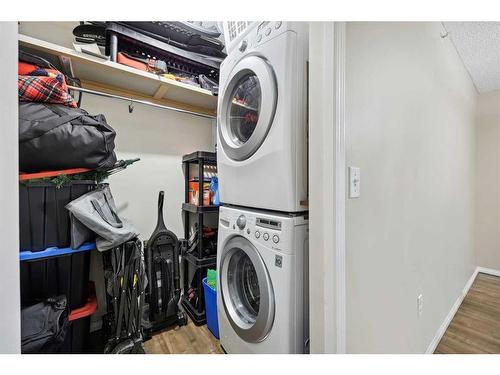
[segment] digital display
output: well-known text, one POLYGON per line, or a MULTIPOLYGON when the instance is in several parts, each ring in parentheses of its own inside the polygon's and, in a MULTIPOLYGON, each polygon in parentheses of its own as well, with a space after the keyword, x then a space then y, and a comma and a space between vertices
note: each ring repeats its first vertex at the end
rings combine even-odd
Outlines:
POLYGON ((270 220, 261 218, 257 218, 256 222, 257 226, 259 226, 271 229, 277 230, 281 230, 281 222, 277 221, 270 220))

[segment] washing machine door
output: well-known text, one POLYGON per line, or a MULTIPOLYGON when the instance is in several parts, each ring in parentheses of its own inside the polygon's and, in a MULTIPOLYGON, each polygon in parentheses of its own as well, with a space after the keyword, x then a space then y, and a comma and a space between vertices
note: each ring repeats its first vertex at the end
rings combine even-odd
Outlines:
POLYGON ((220 274, 222 300, 226 314, 231 325, 240 338, 248 342, 259 342, 265 339, 271 330, 274 321, 275 307, 275 302, 272 284, 265 264, 257 249, 244 237, 238 236, 229 240, 224 247, 219 270, 220 274))
POLYGON ((218 128, 220 143, 229 158, 238 161, 243 161, 255 153, 264 141, 273 122, 277 100, 277 87, 274 73, 270 65, 263 59, 257 56, 248 56, 236 64, 228 78, 227 83, 222 95, 219 110, 219 124, 218 128))

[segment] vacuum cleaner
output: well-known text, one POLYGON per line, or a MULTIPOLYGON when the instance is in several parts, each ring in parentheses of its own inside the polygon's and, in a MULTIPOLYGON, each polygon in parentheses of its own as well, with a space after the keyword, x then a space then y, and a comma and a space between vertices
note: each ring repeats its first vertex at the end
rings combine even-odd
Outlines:
POLYGON ((145 254, 145 258, 149 283, 148 284, 148 292, 146 299, 149 306, 149 318, 153 332, 176 325, 181 326, 187 324, 187 315, 179 306, 181 294, 180 281, 180 268, 179 264, 180 246, 177 236, 166 228, 163 218, 164 191, 160 191, 158 199, 158 217, 156 227, 147 243, 145 254))

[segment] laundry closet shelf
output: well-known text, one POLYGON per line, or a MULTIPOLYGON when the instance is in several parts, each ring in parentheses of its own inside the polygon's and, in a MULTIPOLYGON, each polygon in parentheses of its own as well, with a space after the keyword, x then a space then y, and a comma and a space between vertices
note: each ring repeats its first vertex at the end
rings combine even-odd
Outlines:
POLYGON ((187 253, 184 257, 187 261, 193 265, 198 268, 201 267, 216 267, 216 256, 207 257, 203 258, 198 258, 194 255, 191 253, 187 253))
POLYGON ((190 154, 184 155, 182 159, 183 164, 184 163, 199 163, 200 161, 204 162, 205 165, 216 165, 217 162, 216 157, 216 153, 204 151, 197 151, 190 154))
POLYGON ((185 212, 186 211, 194 213, 217 212, 219 211, 219 206, 198 206, 193 204, 187 203, 183 203, 182 208, 185 212))
POLYGON ((197 309, 188 299, 185 294, 181 298, 181 302, 182 306, 193 322, 196 326, 200 326, 206 324, 206 318, 205 307, 201 312, 197 310, 197 309))
POLYGON ((210 91, 143 71, 137 69, 89 55, 61 46, 25 35, 19 34, 19 46, 57 57, 61 60, 70 61, 76 78, 80 79, 83 88, 99 91, 114 95, 125 96, 133 99, 149 101, 158 104, 212 116, 216 114, 217 102, 217 97, 212 95, 210 91))

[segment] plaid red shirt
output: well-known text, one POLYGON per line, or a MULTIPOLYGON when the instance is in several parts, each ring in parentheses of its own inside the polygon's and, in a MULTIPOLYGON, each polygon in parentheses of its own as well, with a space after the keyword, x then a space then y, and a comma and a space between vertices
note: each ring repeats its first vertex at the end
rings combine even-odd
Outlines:
POLYGON ((34 75, 18 75, 18 86, 19 100, 24 101, 41 102, 61 104, 76 108, 77 105, 73 98, 69 93, 63 76, 60 72, 53 70, 45 70, 39 69, 29 74, 36 74, 34 75), (48 74, 39 76, 40 72, 48 74))

